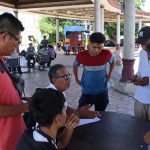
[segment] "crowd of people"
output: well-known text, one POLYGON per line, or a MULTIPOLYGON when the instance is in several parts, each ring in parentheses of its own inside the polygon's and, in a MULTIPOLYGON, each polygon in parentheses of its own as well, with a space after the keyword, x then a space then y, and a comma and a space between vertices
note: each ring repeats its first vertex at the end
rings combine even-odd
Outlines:
POLYGON ((30 71, 31 66, 33 68, 34 68, 36 61, 38 64, 38 66, 40 70, 42 66, 43 70, 44 70, 45 66, 46 63, 48 68, 49 67, 51 63, 51 61, 53 61, 56 57, 56 53, 53 46, 49 44, 48 43, 48 39, 47 41, 46 36, 43 36, 43 40, 41 41, 39 46, 37 52, 36 52, 34 47, 32 43, 29 43, 29 47, 27 49, 26 60, 27 58, 27 66, 29 69, 29 73, 30 71), (32 64, 31 62, 32 60, 32 64))
MULTIPOLYGON (((64 92, 70 87, 70 85, 72 74, 69 73, 67 68, 62 64, 56 64, 51 66, 49 61, 48 67, 50 65, 48 75, 50 82, 49 86, 45 88, 37 87, 35 93, 31 96, 27 102, 22 101, 25 99, 18 93, 17 87, 14 87, 13 80, 3 68, 4 64, 7 67, 5 63, 4 57, 12 54, 16 48, 20 43, 21 33, 24 29, 22 23, 10 13, 3 13, 0 17, 0 65, 0 90, 0 150, 28 150, 32 149, 41 150, 55 150, 64 149, 68 144, 75 128, 78 126, 80 118, 93 118, 101 116, 101 111, 105 111, 109 101, 107 83, 110 80, 115 64, 114 56, 109 50, 102 48, 105 41, 105 36, 99 32, 92 33, 89 40, 88 50, 79 52, 76 57, 73 64, 73 71, 76 83, 81 87, 82 91, 77 109, 71 108, 67 103, 64 92), (78 74, 78 68, 81 64, 83 67, 83 71, 81 81, 78 74), (22 113, 26 114, 26 120, 22 117, 22 113), (90 109, 93 104, 95 108, 94 111, 90 109), (107 70, 107 66, 109 63, 109 70, 107 70)), ((138 38, 136 42, 142 46, 142 49, 140 55, 140 60, 138 72, 132 79, 133 83, 138 86, 135 96, 135 104, 134 108, 135 112, 135 117, 149 121, 150 115, 149 104, 150 90, 149 82, 150 72, 149 68, 150 52, 150 27, 144 27, 139 32, 138 38)), ((41 49, 45 51, 47 48, 52 60, 56 57, 53 51, 54 47, 50 45, 49 46, 45 36, 41 42, 41 49)), ((27 52, 27 58, 30 59, 35 55, 35 50, 30 43, 27 52)), ((146 143, 150 144, 150 131, 144 137, 146 143)))

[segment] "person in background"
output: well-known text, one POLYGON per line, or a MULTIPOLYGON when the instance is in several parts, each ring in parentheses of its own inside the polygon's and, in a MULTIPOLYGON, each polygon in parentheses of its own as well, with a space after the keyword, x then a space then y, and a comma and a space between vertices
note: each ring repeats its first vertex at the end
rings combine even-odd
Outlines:
POLYGON ((35 129, 27 129, 24 133, 19 143, 18 142, 17 150, 53 150, 64 149, 67 145, 69 142, 72 135, 74 129, 78 124, 79 121, 77 116, 73 113, 67 118, 66 114, 66 110, 67 106, 65 104, 65 98, 63 94, 57 90, 56 90, 50 88, 46 89, 37 89, 33 96, 32 95, 31 101, 29 107, 29 109, 33 116, 34 121, 38 123, 38 127, 35 129), (62 135, 58 135, 58 130, 63 127, 65 127, 64 131, 63 131, 62 135))
MULTIPOLYGON (((48 74, 50 81, 50 85, 46 88, 52 88, 58 90, 64 94, 64 93, 70 86, 71 78, 71 74, 70 74, 65 66, 61 64, 56 64, 51 66, 48 74)), ((79 114, 79 118, 94 118, 98 116, 100 116, 100 112, 98 111, 92 111, 90 110, 91 106, 89 105, 85 106, 84 106, 78 109, 76 109, 76 110, 68 106, 67 109, 67 114, 68 114, 75 111, 79 114)))
POLYGON ((29 47, 27 49, 27 55, 26 53, 27 57, 26 55, 27 61, 27 66, 29 69, 30 65, 32 59, 33 61, 32 66, 34 69, 35 63, 35 52, 36 54, 35 49, 32 43, 29 43, 29 47))
POLYGON ((50 58, 48 62, 47 63, 48 68, 49 67, 51 63, 51 61, 55 59, 56 57, 56 53, 53 46, 52 45, 48 45, 48 54, 50 58))
POLYGON ((115 63, 113 55, 109 50, 103 49, 103 44, 105 41, 105 37, 102 33, 98 32, 94 32, 89 38, 89 49, 78 53, 74 62, 73 67, 74 76, 77 84, 81 86, 82 90, 82 94, 79 100, 79 104, 78 106, 79 108, 86 105, 90 104, 95 106, 95 110, 98 111, 104 111, 109 103, 108 94, 107 82, 108 82, 112 75, 112 72, 115 65, 115 63), (82 64, 83 66, 83 72, 81 81, 80 81, 78 73, 78 67, 82 64), (106 68, 107 70, 107 63, 111 64, 110 65, 108 73, 107 74, 106 68))
POLYGON ((68 43, 67 42, 64 46, 66 54, 67 55, 71 54, 70 53, 69 46, 71 45, 68 43))
MULTIPOLYGON (((1 68, 0 69, 0 150, 16 150, 16 146, 20 138, 26 127, 25 126, 24 121, 22 117, 22 113, 27 112, 28 112, 28 103, 23 103, 21 98, 17 90, 14 86, 12 81, 9 75, 1 68)), ((8 56, 12 54, 16 48, 20 43, 21 36, 21 32, 25 29, 24 28, 21 22, 15 17, 12 14, 8 13, 4 13, 0 15, 0 63, 4 65, 6 65, 3 60, 3 56, 8 56)))
POLYGON ((44 49, 47 49, 48 41, 46 38, 45 34, 43 37, 43 39, 40 44, 44 49))
POLYGON ((19 49, 19 47, 17 46, 13 53, 11 54, 13 55, 7 56, 6 61, 8 67, 10 71, 14 72, 18 72, 21 76, 22 74, 22 72, 20 64, 19 49))
POLYGON ((149 53, 147 50, 148 47, 146 48, 147 43, 150 39, 150 26, 146 26, 142 28, 141 29, 138 34, 138 38, 136 39, 136 43, 141 45, 142 49, 141 49, 139 57, 139 64, 137 73, 133 76, 132 82, 137 86, 134 97, 135 98, 134 105, 134 113, 136 118, 139 118, 143 120, 150 121, 150 72, 149 57, 149 53))
POLYGON ((60 51, 61 49, 61 42, 60 40, 57 44, 57 50, 60 51))

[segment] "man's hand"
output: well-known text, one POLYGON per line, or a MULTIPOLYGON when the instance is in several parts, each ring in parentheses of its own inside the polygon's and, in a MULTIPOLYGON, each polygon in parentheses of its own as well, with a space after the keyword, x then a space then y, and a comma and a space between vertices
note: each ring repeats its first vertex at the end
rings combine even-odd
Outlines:
POLYGON ((78 113, 79 111, 79 117, 82 118, 94 118, 98 116, 100 116, 100 112, 98 111, 94 111, 90 110, 91 106, 92 105, 86 105, 88 106, 84 106, 80 107, 78 113))
POLYGON ((134 82, 135 85, 146 86, 149 84, 149 77, 144 77, 138 80, 136 81, 138 82, 134 82))
POLYGON ((134 75, 131 80, 133 83, 137 82, 139 80, 138 75, 134 75))
POLYGON ((150 131, 146 133, 144 137, 144 140, 146 144, 150 144, 150 131))
POLYGON ((78 126, 79 122, 79 118, 78 118, 77 114, 73 113, 67 117, 67 121, 66 122, 65 127, 69 129, 73 129, 78 126))

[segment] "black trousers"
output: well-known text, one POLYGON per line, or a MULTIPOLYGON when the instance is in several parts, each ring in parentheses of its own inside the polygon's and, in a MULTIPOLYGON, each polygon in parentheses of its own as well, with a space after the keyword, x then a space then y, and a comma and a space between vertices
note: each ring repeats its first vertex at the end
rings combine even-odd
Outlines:
POLYGON ((80 107, 90 104, 90 105, 94 105, 95 107, 95 111, 104 111, 106 108, 109 102, 108 95, 108 91, 109 90, 105 91, 99 94, 94 95, 88 94, 83 94, 83 92, 79 100, 79 104, 78 107, 80 107))

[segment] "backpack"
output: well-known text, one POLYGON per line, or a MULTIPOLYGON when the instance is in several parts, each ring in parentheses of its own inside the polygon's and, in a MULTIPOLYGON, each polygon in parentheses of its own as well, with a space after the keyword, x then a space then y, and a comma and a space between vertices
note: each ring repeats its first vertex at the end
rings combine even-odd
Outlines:
POLYGON ((4 63, 0 60, 0 71, 3 72, 5 71, 11 79, 13 83, 14 86, 18 92, 21 97, 23 93, 25 97, 24 86, 25 88, 25 83, 23 79, 22 79, 20 75, 18 75, 11 73, 4 63))

